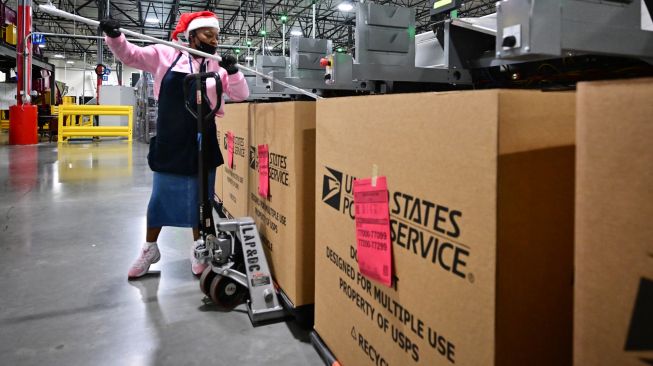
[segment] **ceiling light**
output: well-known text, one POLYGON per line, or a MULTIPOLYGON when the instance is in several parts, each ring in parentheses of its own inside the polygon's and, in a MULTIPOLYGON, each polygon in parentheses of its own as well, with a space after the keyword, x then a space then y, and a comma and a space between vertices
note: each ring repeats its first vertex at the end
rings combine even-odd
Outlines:
POLYGON ((348 12, 353 10, 353 6, 351 3, 347 2, 343 2, 338 5, 338 10, 345 12, 348 12))
POLYGON ((61 54, 56 54, 52 57, 57 58, 63 58, 65 57, 61 54))
POLYGON ((273 50, 274 48, 274 46, 266 46, 266 49, 269 50, 273 50))
POLYGON ((252 61, 253 59, 253 57, 251 56, 246 56, 245 59, 247 61, 252 61))
POLYGON ((156 17, 147 17, 145 20, 146 23, 151 24, 159 24, 159 19, 156 17))
POLYGON ((291 30, 290 34, 293 36, 302 36, 303 34, 301 30, 299 29, 295 29, 291 30))
POLYGON ((67 64, 74 64, 74 61, 70 60, 66 61, 67 64))

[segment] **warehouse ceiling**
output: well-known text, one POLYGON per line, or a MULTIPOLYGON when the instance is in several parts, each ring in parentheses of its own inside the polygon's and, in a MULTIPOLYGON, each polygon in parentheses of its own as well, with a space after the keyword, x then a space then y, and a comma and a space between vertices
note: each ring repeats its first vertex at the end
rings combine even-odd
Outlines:
MULTIPOLYGON (((57 0, 52 3, 63 10, 93 19, 100 19, 108 12, 112 18, 119 20, 123 27, 162 39, 170 39, 170 35, 181 13, 208 10, 215 12, 221 21, 220 43, 224 45, 245 46, 248 39, 252 46, 260 49, 263 38, 261 34, 265 31, 265 53, 280 54, 283 27, 281 17, 286 15, 286 37, 290 36, 291 31, 301 31, 304 37, 310 37, 312 33, 312 0, 271 0, 267 1, 235 0, 215 0, 205 1, 183 0, 144 1, 108 0, 57 0)), ((316 37, 334 40, 334 47, 353 48, 353 34, 355 22, 355 12, 341 12, 337 7, 344 0, 316 0, 316 37)), ((45 56, 51 56, 56 53, 64 53, 66 58, 80 60, 86 53, 89 64, 95 62, 97 52, 97 39, 48 36, 45 56)), ((36 11, 33 16, 34 31, 82 36, 98 36, 98 30, 86 25, 55 17, 36 11)), ((416 9, 417 33, 431 29, 428 0, 378 0, 379 4, 393 4, 416 9)), ((493 12, 496 0, 472 0, 464 4, 459 11, 459 16, 480 16, 493 12)), ((8 5, 16 10, 16 1, 9 1, 8 5)), ((33 4, 43 4, 47 1, 39 0, 33 4)), ((232 48, 221 52, 235 52, 232 48)), ((105 47, 105 56, 109 54, 105 47)), ((240 57, 245 55, 244 49, 240 57)))

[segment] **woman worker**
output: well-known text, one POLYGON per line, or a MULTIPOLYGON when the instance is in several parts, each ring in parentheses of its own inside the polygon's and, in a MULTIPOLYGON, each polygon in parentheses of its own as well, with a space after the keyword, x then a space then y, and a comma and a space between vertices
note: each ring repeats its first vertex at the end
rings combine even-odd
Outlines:
MULTIPOLYGON (((143 47, 136 46, 128 42, 119 30, 119 23, 111 18, 100 21, 100 27, 106 35, 106 43, 117 58, 125 64, 152 73, 154 77, 154 93, 158 98, 157 136, 151 139, 148 163, 153 172, 153 187, 147 211, 147 221, 146 240, 137 259, 128 271, 128 279, 138 278, 146 274, 151 264, 158 262, 161 256, 156 242, 163 226, 192 227, 195 242, 191 250, 191 271, 198 276, 207 267, 195 259, 193 252, 199 238, 198 225, 198 168, 197 119, 186 110, 183 89, 183 79, 188 73, 209 72, 218 72, 223 86, 223 91, 232 101, 242 101, 250 95, 244 76, 236 66, 237 60, 232 56, 223 56, 221 62, 192 55, 185 51, 180 51, 168 46, 159 44, 143 47)), ((183 33, 191 48, 213 55, 217 51, 219 26, 218 18, 211 11, 182 14, 172 37, 176 41, 178 34, 183 33)), ((210 123, 210 133, 205 138, 205 149, 210 157, 206 162, 212 172, 209 179, 209 194, 212 199, 215 176, 215 168, 224 162, 218 147, 215 123, 210 123)), ((209 111, 214 108, 217 98, 214 79, 207 79, 207 89, 209 104, 202 110, 209 111)), ((216 116, 222 117, 224 112, 221 106, 216 116)))

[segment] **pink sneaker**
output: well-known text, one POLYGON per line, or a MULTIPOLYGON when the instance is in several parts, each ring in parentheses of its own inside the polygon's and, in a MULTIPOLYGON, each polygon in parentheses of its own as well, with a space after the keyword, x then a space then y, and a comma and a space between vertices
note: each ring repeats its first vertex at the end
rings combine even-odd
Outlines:
POLYGON ((194 275, 197 276, 201 275, 204 270, 208 267, 208 263, 202 263, 198 260, 195 257, 195 249, 198 244, 197 241, 192 245, 191 250, 191 255, 190 253, 191 262, 191 270, 194 275))
POLYGON ((140 277, 144 275, 148 272, 150 265, 156 263, 160 260, 160 252, 157 245, 154 244, 150 246, 144 245, 139 256, 133 264, 128 273, 128 279, 132 279, 140 277))

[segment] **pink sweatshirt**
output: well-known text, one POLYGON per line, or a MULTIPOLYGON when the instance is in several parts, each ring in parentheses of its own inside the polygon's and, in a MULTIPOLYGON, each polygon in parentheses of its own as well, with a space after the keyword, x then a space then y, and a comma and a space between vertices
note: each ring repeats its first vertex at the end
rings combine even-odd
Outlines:
MULTIPOLYGON (((152 73, 154 77, 154 96, 158 98, 161 83, 165 74, 180 52, 182 56, 172 70, 184 73, 191 73, 190 65, 192 61, 192 72, 199 73, 201 58, 194 58, 185 51, 180 51, 166 45, 158 44, 142 47, 137 46, 127 41, 123 33, 119 36, 115 38, 105 37, 106 43, 117 58, 126 65, 152 73)), ((223 93, 229 96, 232 101, 241 101, 247 99, 249 95, 249 90, 242 71, 230 76, 215 60, 209 59, 204 61, 206 65, 206 72, 219 72, 223 87, 223 93)), ((207 93, 212 108, 215 104, 217 96, 215 90, 215 83, 214 79, 207 79, 207 93)), ((224 116, 224 101, 217 114, 218 118, 224 116)))

